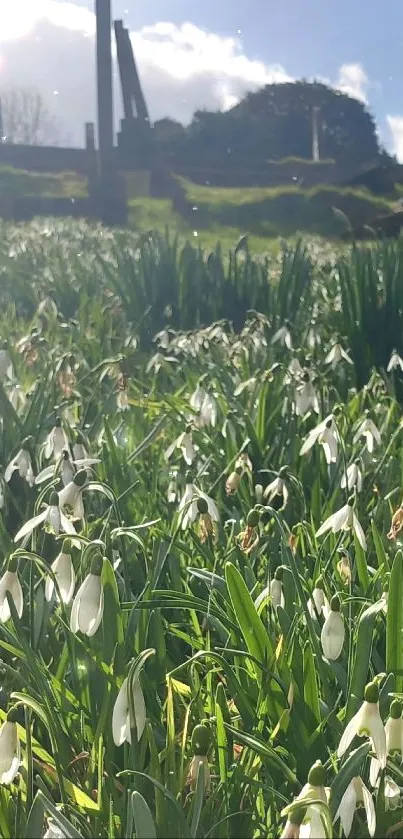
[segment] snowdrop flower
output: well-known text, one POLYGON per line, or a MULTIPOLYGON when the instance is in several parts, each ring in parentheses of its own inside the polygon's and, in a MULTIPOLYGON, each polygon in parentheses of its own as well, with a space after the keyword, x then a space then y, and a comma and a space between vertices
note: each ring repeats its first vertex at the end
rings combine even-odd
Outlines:
POLYGON ((270 593, 272 600, 272 604, 274 607, 281 606, 284 608, 285 602, 282 583, 283 573, 283 567, 279 566, 276 570, 274 577, 270 583, 270 593))
POLYGON ((346 837, 350 836, 355 810, 361 805, 365 807, 366 818, 369 834, 373 838, 376 828, 376 819, 375 808, 372 796, 368 789, 360 777, 356 776, 350 782, 342 798, 334 819, 334 821, 340 819, 343 830, 346 837))
POLYGON ((165 460, 167 461, 170 459, 176 448, 181 449, 184 460, 187 464, 191 465, 196 456, 196 451, 192 439, 192 429, 189 424, 184 432, 180 434, 176 440, 171 444, 165 453, 165 460))
POLYGON ((281 510, 285 508, 288 500, 288 490, 284 478, 286 471, 285 467, 283 467, 277 476, 265 489, 263 493, 263 497, 267 502, 271 506, 276 510, 281 510))
POLYGON ((86 577, 77 592, 73 602, 70 619, 70 628, 73 633, 81 632, 91 638, 97 631, 102 620, 104 607, 104 593, 101 580, 101 576, 103 561, 101 557, 97 557, 92 561, 90 573, 86 577))
POLYGON ((343 552, 341 557, 337 564, 337 569, 341 579, 344 584, 348 584, 351 583, 352 577, 351 566, 349 557, 347 552, 343 552))
POLYGON ((13 601, 19 618, 21 618, 23 611, 23 593, 17 572, 18 568, 18 560, 15 558, 11 558, 8 564, 8 568, 0 579, 0 622, 5 623, 10 619, 11 615, 6 593, 10 595, 13 601))
POLYGON ((53 455, 56 460, 61 454, 62 456, 63 450, 69 451, 69 446, 67 438, 62 426, 61 419, 57 417, 54 428, 51 431, 45 441, 44 454, 45 458, 48 459, 53 455))
MULTIPOLYGON (((60 471, 60 476, 64 487, 73 480, 77 470, 86 469, 101 462, 98 458, 81 457, 77 458, 74 454, 74 460, 71 459, 70 454, 68 450, 64 450, 62 454, 57 462, 48 466, 39 473, 35 480, 35 484, 39 485, 52 478, 60 471)), ((82 454, 83 447, 75 444, 74 450, 79 450, 82 454)))
POLYGON ((363 483, 363 478, 361 468, 361 463, 359 459, 356 459, 347 469, 343 474, 341 481, 341 488, 346 490, 350 492, 356 488, 357 492, 361 492, 363 483))
POLYGON ((146 720, 146 710, 144 697, 139 678, 130 679, 125 678, 120 689, 114 705, 112 719, 112 729, 113 739, 116 746, 121 746, 124 742, 131 743, 131 729, 132 727, 130 718, 129 683, 131 680, 132 688, 132 702, 134 710, 137 739, 139 741, 143 733, 146 720))
POLYGON ((377 683, 374 681, 366 685, 364 693, 364 700, 359 710, 349 722, 344 731, 339 744, 337 752, 338 757, 341 758, 345 753, 356 735, 360 737, 369 737, 371 741, 373 749, 382 769, 386 768, 387 752, 385 731, 379 711, 379 688, 377 683))
POLYGON ((34 477, 30 453, 27 447, 29 442, 29 438, 23 441, 21 448, 7 466, 4 474, 4 478, 7 483, 10 481, 15 471, 18 471, 20 477, 25 479, 31 488, 34 483, 34 477))
MULTIPOLYGON (((309 799, 322 801, 326 809, 328 808, 327 794, 324 785, 325 775, 325 771, 321 761, 317 761, 310 770, 308 777, 308 782, 303 788, 295 801, 301 801, 301 805, 307 806, 300 830, 300 837, 317 837, 317 839, 327 839, 328 834, 326 828, 324 808, 314 804, 309 804, 309 799)), ((328 813, 328 818, 330 821, 330 813, 328 813)))
POLYGON ((359 425, 353 439, 353 444, 357 443, 361 437, 365 437, 367 449, 370 454, 373 452, 374 444, 381 445, 381 437, 379 432, 372 420, 367 416, 359 425))
POLYGON ((205 791, 208 791, 210 786, 210 770, 207 756, 211 741, 211 734, 210 730, 207 726, 202 724, 195 727, 192 734, 192 743, 193 757, 190 764, 188 777, 187 781, 194 790, 196 785, 200 765, 202 768, 204 779, 204 785, 205 791))
POLYGON ((18 414, 19 408, 23 409, 26 403, 26 397, 24 392, 20 385, 14 384, 10 386, 8 391, 8 395, 11 405, 18 414))
POLYGON ((248 514, 246 521, 246 529, 238 534, 237 540, 242 550, 247 554, 251 552, 253 548, 257 546, 259 542, 259 523, 260 519, 259 512, 255 509, 251 509, 248 514))
POLYGON ((396 539, 403 527, 403 502, 398 509, 397 509, 393 515, 391 523, 391 527, 387 535, 388 540, 396 539))
POLYGON ((290 331, 289 326, 290 326, 288 321, 285 321, 284 325, 276 331, 271 340, 272 345, 278 343, 283 346, 290 350, 292 349, 292 340, 290 331))
MULTIPOLYGON (((388 756, 403 756, 403 730, 402 705, 399 700, 393 700, 390 707, 390 715, 385 725, 386 747, 388 756)), ((376 785, 378 776, 380 771, 380 763, 376 758, 372 758, 370 766, 370 782, 372 786, 376 785)))
MULTIPOLYGON (((67 605, 71 600, 74 592, 75 584, 75 574, 71 556, 69 552, 69 543, 66 539, 63 543, 62 550, 58 555, 52 564, 51 568, 56 578, 59 588, 62 601, 67 605)), ((48 575, 45 586, 45 598, 49 603, 52 599, 55 588, 55 584, 51 576, 48 575)))
POLYGON ((320 443, 323 447, 327 463, 336 462, 338 450, 338 437, 333 415, 331 414, 322 422, 309 432, 308 436, 301 448, 300 455, 304 455, 310 451, 316 442, 320 443))
POLYGON ((3 382, 6 378, 11 379, 13 378, 13 368, 11 358, 9 353, 8 348, 7 342, 4 342, 0 351, 0 381, 3 382))
POLYGON ((82 491, 87 480, 87 473, 85 469, 83 469, 76 474, 71 482, 70 482, 58 493, 59 505, 60 510, 64 510, 66 508, 71 509, 75 519, 82 519, 84 516, 84 508, 82 498, 82 491))
POLYGON ((339 343, 335 343, 330 350, 325 359, 324 363, 329 365, 330 364, 333 371, 342 360, 343 360, 350 364, 353 364, 353 362, 349 355, 347 354, 339 343))
POLYGON ((389 776, 385 776, 384 794, 385 798, 385 811, 394 810, 401 806, 401 791, 399 787, 389 776))
POLYGON ((340 531, 346 531, 353 530, 363 550, 367 550, 365 535, 360 523, 354 511, 354 498, 350 498, 347 504, 325 520, 316 533, 316 538, 329 531, 336 533, 340 531))
POLYGON ((309 599, 308 604, 308 610, 312 618, 315 618, 323 613, 325 617, 326 617, 330 610, 330 605, 324 591, 324 586, 322 577, 319 577, 316 582, 315 586, 312 593, 312 598, 309 599))
POLYGON ((321 633, 321 643, 324 656, 329 660, 337 660, 341 653, 344 645, 345 637, 345 632, 344 621, 340 611, 340 601, 337 595, 331 599, 330 610, 325 620, 321 633))
POLYGON ((217 417, 217 403, 214 397, 205 390, 199 383, 196 389, 190 399, 190 404, 192 408, 198 415, 194 421, 201 428, 210 425, 214 427, 216 425, 217 417))
POLYGON ((197 502, 198 498, 204 498, 208 506, 208 512, 213 522, 219 522, 219 515, 217 507, 213 499, 208 496, 200 490, 191 482, 189 473, 187 473, 187 482, 185 486, 185 491, 180 502, 178 511, 181 522, 181 527, 184 531, 189 525, 195 521, 198 514, 198 509, 197 502))
POLYGON ((208 510, 208 505, 206 499, 200 496, 197 500, 197 505, 199 516, 199 533, 201 544, 205 543, 211 536, 215 541, 217 533, 216 522, 213 522, 208 510))
POLYGON ((312 409, 315 413, 319 413, 319 404, 316 392, 311 380, 309 372, 306 371, 303 375, 301 384, 298 385, 295 391, 295 398, 296 412, 298 416, 304 416, 312 409))
POLYGON ((288 372, 292 378, 297 378, 304 376, 304 371, 298 359, 299 358, 294 357, 291 361, 288 366, 288 372))
POLYGON ((304 808, 294 810, 289 816, 286 823, 283 831, 281 835, 280 839, 300 839, 300 830, 301 826, 304 816, 305 812, 304 808))
POLYGON ((239 487, 243 470, 243 466, 238 466, 234 471, 230 473, 226 480, 225 487, 227 495, 234 495, 237 491, 239 487))
POLYGON ((52 531, 57 535, 62 531, 69 535, 76 535, 76 531, 73 525, 65 515, 59 506, 59 502, 58 493, 52 492, 49 504, 43 512, 31 519, 22 526, 14 538, 14 542, 18 541, 32 533, 34 529, 42 523, 49 526, 52 531))
POLYGON ((10 785, 14 780, 18 772, 21 761, 21 750, 18 736, 16 723, 7 720, 0 726, 0 785, 10 785))
POLYGON ((387 368, 387 373, 398 368, 403 372, 403 359, 394 348, 392 352, 387 368))

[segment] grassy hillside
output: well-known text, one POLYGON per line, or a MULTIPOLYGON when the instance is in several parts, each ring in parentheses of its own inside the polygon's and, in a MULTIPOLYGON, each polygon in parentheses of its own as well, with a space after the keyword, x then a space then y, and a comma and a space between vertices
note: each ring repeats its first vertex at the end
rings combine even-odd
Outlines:
POLYGON ((390 212, 394 202, 390 199, 376 196, 364 189, 338 188, 327 186, 321 186, 305 190, 295 186, 287 186, 274 188, 218 188, 203 186, 181 179, 188 201, 194 204, 196 217, 200 226, 222 225, 240 228, 262 236, 288 236, 300 232, 307 232, 327 236, 337 236, 344 228, 336 211, 340 211, 350 222, 353 226, 371 223, 378 215, 390 212))
MULTIPOLYGON (((375 196, 365 189, 339 188, 323 186, 305 190, 297 186, 285 186, 274 188, 219 188, 198 185, 184 179, 179 179, 191 208, 185 217, 174 211, 170 200, 138 196, 138 184, 136 178, 128 175, 127 188, 130 210, 130 226, 139 232, 147 232, 151 229, 162 231, 167 226, 176 231, 182 240, 195 240, 206 248, 214 247, 219 239, 224 247, 232 247, 245 233, 250 236, 250 247, 257 252, 268 251, 270 240, 280 236, 289 238, 301 232, 331 238, 339 235, 345 228, 344 215, 353 226, 369 225, 378 215, 389 212, 393 205, 393 200, 375 196)), ((86 179, 72 172, 51 173, 34 173, 8 167, 0 167, 0 197, 18 197, 24 195, 75 197, 86 196, 88 189, 86 179)))

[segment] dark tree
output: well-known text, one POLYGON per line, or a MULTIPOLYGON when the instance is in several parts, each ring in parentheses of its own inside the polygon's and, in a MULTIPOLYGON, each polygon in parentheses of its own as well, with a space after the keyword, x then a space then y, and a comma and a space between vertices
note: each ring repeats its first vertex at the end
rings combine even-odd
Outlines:
POLYGON ((268 85, 257 92, 248 94, 239 104, 226 113, 201 111, 196 112, 189 127, 186 148, 186 162, 196 165, 254 167, 263 165, 269 160, 277 161, 291 156, 312 160, 312 122, 313 108, 317 109, 317 116, 320 157, 330 159, 347 164, 366 164, 378 159, 380 149, 374 120, 363 103, 347 95, 318 82, 302 82, 268 85))

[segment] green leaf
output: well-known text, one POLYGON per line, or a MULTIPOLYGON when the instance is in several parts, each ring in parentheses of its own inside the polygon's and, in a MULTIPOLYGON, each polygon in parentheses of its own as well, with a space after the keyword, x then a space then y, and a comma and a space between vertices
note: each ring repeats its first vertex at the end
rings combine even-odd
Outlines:
POLYGON ((339 769, 331 785, 331 789, 330 808, 333 820, 343 796, 349 784, 353 778, 360 775, 362 771, 362 766, 364 761, 370 750, 370 744, 367 741, 351 753, 347 759, 339 769))
POLYGON ((390 577, 388 599, 388 603, 386 623, 386 672, 395 676, 395 690, 399 692, 403 691, 403 610, 402 606, 403 602, 403 553, 399 550, 396 554, 393 563, 390 577))
POLYGON ((365 686, 368 680, 369 669, 370 665, 373 639, 373 634, 376 618, 376 611, 371 608, 363 611, 359 620, 356 635, 354 639, 353 648, 355 652, 351 675, 345 721, 346 724, 354 715, 360 706, 363 700, 365 686))
POLYGON ((134 791, 131 796, 131 801, 134 821, 136 834, 136 839, 157 839, 156 829, 152 815, 147 803, 143 797, 138 791, 134 791))
POLYGON ((24 839, 36 839, 43 835, 43 830, 45 811, 43 802, 39 797, 38 792, 35 797, 27 819, 24 836, 24 839))
MULTIPOLYGON (((268 667, 269 663, 274 657, 271 641, 259 616, 244 580, 237 568, 232 563, 227 562, 225 568, 225 576, 232 604, 242 633, 249 651, 264 667, 268 667)), ((256 675, 260 681, 262 678, 262 671, 256 666, 256 675)))

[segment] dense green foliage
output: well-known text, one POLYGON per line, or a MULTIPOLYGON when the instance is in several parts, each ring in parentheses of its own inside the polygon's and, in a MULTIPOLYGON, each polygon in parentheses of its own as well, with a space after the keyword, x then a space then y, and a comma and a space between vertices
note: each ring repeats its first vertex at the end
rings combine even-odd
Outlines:
MULTIPOLYGON (((42 837, 49 821, 68 837, 276 839, 298 808, 313 836, 342 836, 337 811, 347 789, 360 791, 364 780, 377 822, 375 836, 402 835, 401 756, 391 753, 377 789, 369 781, 371 743, 367 737, 340 749, 341 736, 365 697, 385 722, 391 709, 400 720, 400 705, 391 707, 392 696, 402 696, 403 562, 399 539, 403 467, 401 408, 394 395, 402 369, 385 370, 393 347, 403 355, 401 291, 402 242, 340 252, 314 243, 299 243, 267 258, 254 258, 241 242, 236 254, 206 253, 157 235, 140 240, 128 232, 51 221, 17 228, 3 226, 1 239, 0 462, 3 468, 0 486, 0 725, 0 795, 0 837, 42 837), (78 443, 97 461, 76 474, 75 498, 65 504, 65 458, 55 454, 56 427, 73 454, 78 443), (332 413, 326 428, 336 455, 327 463, 321 435, 305 455, 300 449, 314 427, 332 413), (342 508, 353 510, 363 529, 343 518, 345 528, 328 534, 320 526, 342 508), (54 563, 61 551, 77 582, 67 594, 66 579, 54 563), (60 504, 76 534, 54 532, 60 504), (363 483, 343 488, 347 469, 356 465, 363 483), (342 634, 327 637, 329 601, 342 634), (35 485, 20 450, 30 456, 34 476, 47 469, 35 485), (95 608, 100 621, 92 635, 88 624, 95 608), (14 591, 5 592, 4 574, 12 575, 14 591), (387 535, 395 508, 394 533, 387 535), (20 760, 14 734, 22 744, 20 760), (52 597, 52 581, 61 602, 52 597)), ((368 836, 363 809, 354 816, 352 836, 368 836)))
POLYGON ((227 112, 197 111, 186 131, 174 120, 165 119, 157 123, 156 136, 159 149, 179 165, 229 169, 239 167, 256 170, 268 162, 290 157, 312 159, 312 108, 318 108, 318 131, 320 156, 350 166, 360 166, 376 161, 382 154, 376 132, 375 122, 363 103, 356 99, 318 82, 299 81, 285 84, 270 84, 254 93, 250 93, 238 104, 227 112))

